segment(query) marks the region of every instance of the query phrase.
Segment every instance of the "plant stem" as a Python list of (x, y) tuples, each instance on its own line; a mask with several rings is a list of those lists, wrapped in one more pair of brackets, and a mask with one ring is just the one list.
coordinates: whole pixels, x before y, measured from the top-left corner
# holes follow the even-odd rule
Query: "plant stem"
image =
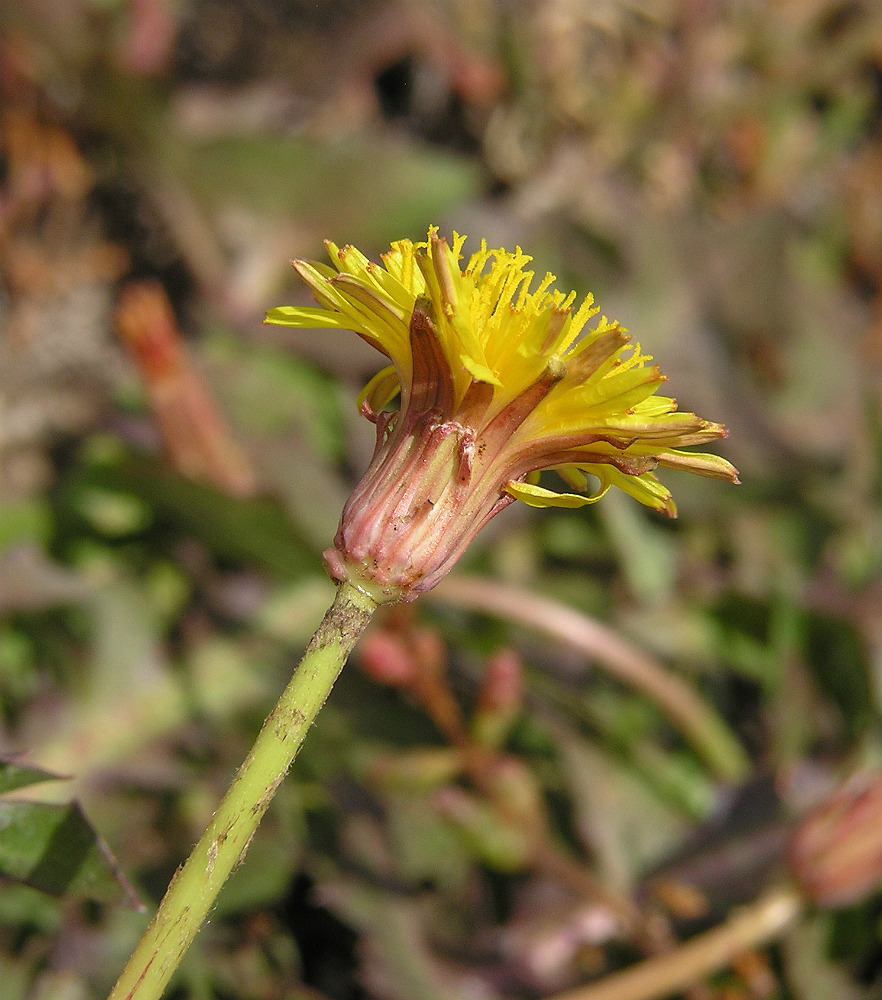
[(110, 995), (110, 1000), (158, 1000), (206, 917), (227, 877), (243, 858), (252, 837), (275, 792), (287, 772), (320, 708), (324, 703), (351, 650), (369, 622), (377, 604), (370, 595), (346, 582), (339, 585), (335, 599), (309, 644), (289, 684), (264, 723), (256, 741), (203, 834), (183, 866), (176, 873), (157, 912), (137, 946)]
[(740, 955), (777, 938), (794, 922), (803, 909), (803, 901), (793, 889), (776, 888), (735, 914), (723, 924), (682, 944), (673, 951), (650, 958), (624, 971), (611, 974), (595, 984), (576, 988), (556, 995), (550, 1000), (658, 1000), (679, 993), (705, 976), (729, 964)]
[(719, 778), (731, 782), (742, 781), (749, 772), (749, 763), (744, 751), (722, 718), (691, 687), (653, 658), (605, 626), (574, 609), (518, 588), (474, 577), (447, 577), (432, 592), (431, 599), (503, 616), (521, 625), (534, 628), (592, 657), (612, 675), (653, 700), (669, 715)]

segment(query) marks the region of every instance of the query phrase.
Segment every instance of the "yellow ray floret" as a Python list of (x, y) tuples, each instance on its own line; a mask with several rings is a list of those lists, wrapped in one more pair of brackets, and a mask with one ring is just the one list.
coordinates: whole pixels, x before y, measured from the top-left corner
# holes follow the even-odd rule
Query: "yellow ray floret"
[[(619, 324), (601, 315), (590, 294), (576, 306), (576, 294), (554, 289), (555, 276), (547, 273), (538, 281), (523, 250), (490, 249), (485, 242), (462, 264), (465, 237), (456, 233), (449, 244), (431, 227), (425, 241), (398, 240), (375, 264), (354, 247), (326, 243), (331, 266), (295, 260), (294, 269), (312, 291), (317, 307), (281, 307), (267, 312), (267, 322), (293, 326), (350, 329), (386, 356), (390, 363), (371, 380), (358, 398), (362, 411), (388, 434), (394, 423), (416, 425), (415, 407), (430, 408), (437, 418), (468, 432), (470, 473), (493, 481), (498, 498), (518, 499), (531, 505), (575, 507), (595, 502), (614, 485), (648, 506), (673, 514), (676, 510), (670, 493), (652, 473), (659, 465), (737, 482), (735, 468), (718, 456), (681, 450), (726, 436), (723, 426), (677, 410), (676, 401), (657, 392), (667, 379)], [(558, 492), (538, 484), (539, 473), (553, 468), (575, 492)], [(398, 414), (383, 416), (400, 394)], [(599, 487), (590, 491), (586, 474), (598, 479)]]

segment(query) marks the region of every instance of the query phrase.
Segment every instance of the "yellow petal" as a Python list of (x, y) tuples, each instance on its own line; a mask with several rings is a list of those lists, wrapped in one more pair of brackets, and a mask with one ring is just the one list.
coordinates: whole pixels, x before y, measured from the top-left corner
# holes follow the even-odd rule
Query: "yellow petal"
[(460, 360), (463, 366), (469, 373), (472, 377), (478, 381), (485, 382), (501, 388), (503, 384), (486, 365), (476, 361), (465, 354), (460, 354)]
[(359, 395), (357, 402), (360, 410), (370, 417), (374, 416), (384, 410), (400, 391), (400, 383), (398, 373), (393, 364), (382, 369), (370, 379)]
[(587, 479), (584, 473), (578, 467), (568, 465), (556, 467), (555, 471), (570, 487), (577, 491), (584, 492), (587, 488)]
[(605, 485), (595, 494), (589, 496), (569, 493), (558, 493), (539, 486), (523, 482), (508, 482), (505, 487), (505, 491), (518, 500), (535, 507), (553, 507), (576, 508), (597, 502), (607, 491), (610, 485)]
[(582, 467), (587, 471), (601, 479), (607, 489), (612, 485), (627, 493), (639, 502), (671, 517), (676, 517), (677, 509), (670, 492), (650, 471), (639, 475), (629, 475), (618, 470), (615, 466), (602, 464)]
[(282, 306), (268, 310), (265, 315), (264, 324), (313, 328), (349, 328), (341, 316), (328, 310), (315, 307), (304, 307)]
[(658, 453), (658, 460), (660, 465), (673, 468), (683, 469), (707, 477), (725, 480), (735, 483), (739, 483), (738, 472), (727, 460), (714, 454), (685, 452), (674, 449), (669, 449)]

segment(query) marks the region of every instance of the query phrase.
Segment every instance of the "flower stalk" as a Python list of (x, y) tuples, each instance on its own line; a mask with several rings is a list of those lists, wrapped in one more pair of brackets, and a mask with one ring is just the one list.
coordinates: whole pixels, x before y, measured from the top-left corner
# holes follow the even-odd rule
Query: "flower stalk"
[(298, 752), (309, 729), (327, 697), (348, 656), (379, 604), (369, 592), (342, 582), (332, 604), (308, 646), (288, 686), (266, 720), (255, 743), (198, 843), (173, 879), (158, 910), (110, 994), (110, 1000), (158, 1000), (213, 905), (224, 882), (245, 855), (253, 835), (274, 794)]

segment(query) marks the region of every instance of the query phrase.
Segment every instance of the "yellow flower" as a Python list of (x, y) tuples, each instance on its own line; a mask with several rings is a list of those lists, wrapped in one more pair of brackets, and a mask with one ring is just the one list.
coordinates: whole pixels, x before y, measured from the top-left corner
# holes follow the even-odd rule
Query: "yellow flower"
[[(737, 471), (720, 456), (681, 450), (726, 436), (723, 426), (677, 410), (676, 401), (656, 393), (666, 378), (617, 323), (600, 316), (590, 294), (574, 309), (575, 294), (553, 289), (554, 276), (547, 273), (534, 289), (529, 255), (482, 246), (460, 267), (464, 237), (455, 233), (451, 246), (432, 227), (425, 242), (396, 241), (377, 265), (353, 247), (326, 243), (332, 266), (298, 260), (292, 266), (311, 289), (319, 307), (281, 307), (267, 312), (268, 324), (351, 329), (390, 360), (366, 386), (359, 399), (362, 412), (377, 425), (377, 444), (370, 467), (346, 505), (333, 550), (326, 556), (333, 576), (361, 582), (386, 599), (409, 599), (430, 588), (447, 572), (485, 522), (516, 499), (534, 506), (578, 507), (596, 501), (614, 485), (645, 504), (674, 517), (677, 511), (670, 493), (653, 474), (658, 467), (672, 467), (737, 483)], [(540, 472), (553, 469), (574, 492), (555, 491), (539, 484)], [(589, 475), (599, 482), (589, 493)]]

